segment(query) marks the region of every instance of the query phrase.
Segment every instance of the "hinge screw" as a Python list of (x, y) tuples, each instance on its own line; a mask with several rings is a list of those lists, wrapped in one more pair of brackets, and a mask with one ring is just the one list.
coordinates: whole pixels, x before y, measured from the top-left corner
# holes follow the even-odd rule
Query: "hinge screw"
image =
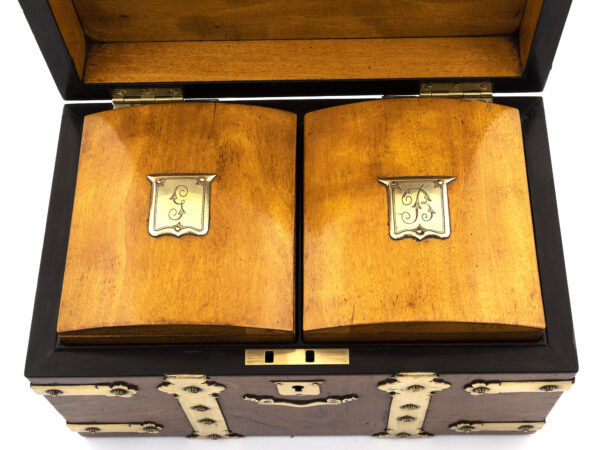
[(207, 411), (209, 408), (203, 405), (197, 405), (190, 408), (196, 411), (203, 412)]
[(424, 387), (420, 385), (412, 385), (407, 388), (408, 391), (413, 392), (418, 392), (424, 389)]
[(215, 420), (208, 418), (204, 418), (200, 420), (199, 421), (199, 422), (205, 425), (210, 425), (215, 423)]
[(213, 440), (217, 440), (221, 438), (222, 437), (218, 434), (211, 434), (207, 436), (209, 439)]
[(396, 420), (398, 420), (405, 423), (410, 423), (415, 421), (416, 419), (415, 417), (407, 415), (400, 417)]
[(55, 397), (56, 396), (62, 395), (64, 393), (60, 390), (56, 389), (49, 389), (44, 392), (47, 394), (47, 395)]
[(116, 396), (122, 396), (127, 394), (127, 390), (122, 388), (115, 388), (111, 390), (110, 393)]
[(86, 432), (94, 434), (100, 432), (101, 430), (100, 428), (96, 427), (87, 427), (89, 428), (85, 428), (85, 430)]
[(459, 428), (461, 432), (468, 433), (474, 430), (476, 428), (472, 425), (464, 425)]
[(518, 427), (518, 430), (521, 431), (526, 432), (531, 431), (534, 427), (531, 425), (522, 425)]
[(196, 386), (187, 386), (189, 387), (185, 387), (184, 390), (185, 391), (189, 393), (195, 394), (201, 391), (202, 390), (198, 387)]
[(546, 392), (550, 392), (554, 391), (559, 388), (557, 385), (545, 385), (538, 388), (542, 391)]
[(489, 391), (490, 390), (488, 387), (482, 386), (478, 386), (473, 389), (473, 393), (474, 392), (478, 394), (483, 394)]
[(412, 435), (409, 433), (405, 432), (401, 432), (396, 435), (396, 436), (400, 438), (410, 438)]
[(143, 427), (143, 431), (144, 431), (147, 433), (157, 433), (159, 432), (159, 428), (157, 426), (153, 425), (150, 425)]
[(406, 404), (402, 406), (401, 405), (401, 409), (411, 410), (415, 410), (419, 408), (419, 406), (414, 404)]

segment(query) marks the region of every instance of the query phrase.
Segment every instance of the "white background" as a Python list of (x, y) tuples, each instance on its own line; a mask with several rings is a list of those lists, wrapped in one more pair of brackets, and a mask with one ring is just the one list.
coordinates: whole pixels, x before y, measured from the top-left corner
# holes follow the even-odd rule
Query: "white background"
[(202, 441), (179, 438), (84, 438), (67, 430), (62, 418), (47, 401), (33, 393), (23, 375), (30, 323), (42, 245), (63, 101), (58, 92), (17, 1), (1, 1), (0, 7), (2, 63), (0, 73), (0, 312), (1, 353), (0, 359), (0, 446), (7, 448), (37, 447), (69, 449), (114, 449), (195, 448), (250, 449), (275, 448), (303, 449), (336, 448), (352, 449), (365, 448), (383, 449), (409, 446), (421, 449), (518, 449), (525, 448), (536, 449), (597, 448), (600, 369), (598, 343), (600, 328), (599, 286), (600, 274), (600, 159), (598, 99), (600, 1), (580, 0), (574, 2), (544, 95), (565, 256), (581, 369), (575, 386), (562, 397), (548, 418), (545, 429), (531, 436), (486, 437), (472, 435), (396, 441), (365, 437), (323, 438), (247, 438), (235, 440)]

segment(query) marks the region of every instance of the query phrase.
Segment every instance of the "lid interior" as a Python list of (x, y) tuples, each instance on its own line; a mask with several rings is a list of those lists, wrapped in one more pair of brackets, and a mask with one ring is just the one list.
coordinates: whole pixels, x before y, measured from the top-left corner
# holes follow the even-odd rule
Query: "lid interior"
[(269, 1), (213, 0), (208, 2), (148, 0), (142, 3), (130, 0), (48, 0), (50, 6), (79, 77), (84, 84), (169, 83), (283, 80), (328, 80), (521, 77), (526, 64), (544, 0), (475, 0), (453, 1), (442, 0), (389, 2), (381, 0), (337, 0), (330, 2), (315, 0), (294, 1), (274, 0)]

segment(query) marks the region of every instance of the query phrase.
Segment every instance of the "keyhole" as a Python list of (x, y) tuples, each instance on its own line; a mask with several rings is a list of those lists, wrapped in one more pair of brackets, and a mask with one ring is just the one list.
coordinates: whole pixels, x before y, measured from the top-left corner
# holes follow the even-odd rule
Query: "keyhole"
[(295, 390), (294, 391), (299, 393), (303, 391), (304, 387), (304, 386), (299, 385), (295, 385), (291, 387)]
[(273, 363), (274, 361), (274, 352), (271, 350), (266, 350), (264, 356), (265, 363)]

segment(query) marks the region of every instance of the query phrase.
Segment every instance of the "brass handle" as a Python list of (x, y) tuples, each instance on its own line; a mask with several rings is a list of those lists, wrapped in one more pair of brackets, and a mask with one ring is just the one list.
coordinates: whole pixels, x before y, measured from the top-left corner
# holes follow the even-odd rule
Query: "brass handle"
[(284, 406), (301, 408), (317, 406), (327, 406), (329, 405), (334, 406), (353, 401), (358, 399), (358, 396), (354, 394), (342, 396), (331, 396), (326, 398), (311, 400), (295, 400), (279, 399), (269, 396), (260, 396), (249, 394), (245, 394), (243, 400), (252, 401), (260, 405)]

